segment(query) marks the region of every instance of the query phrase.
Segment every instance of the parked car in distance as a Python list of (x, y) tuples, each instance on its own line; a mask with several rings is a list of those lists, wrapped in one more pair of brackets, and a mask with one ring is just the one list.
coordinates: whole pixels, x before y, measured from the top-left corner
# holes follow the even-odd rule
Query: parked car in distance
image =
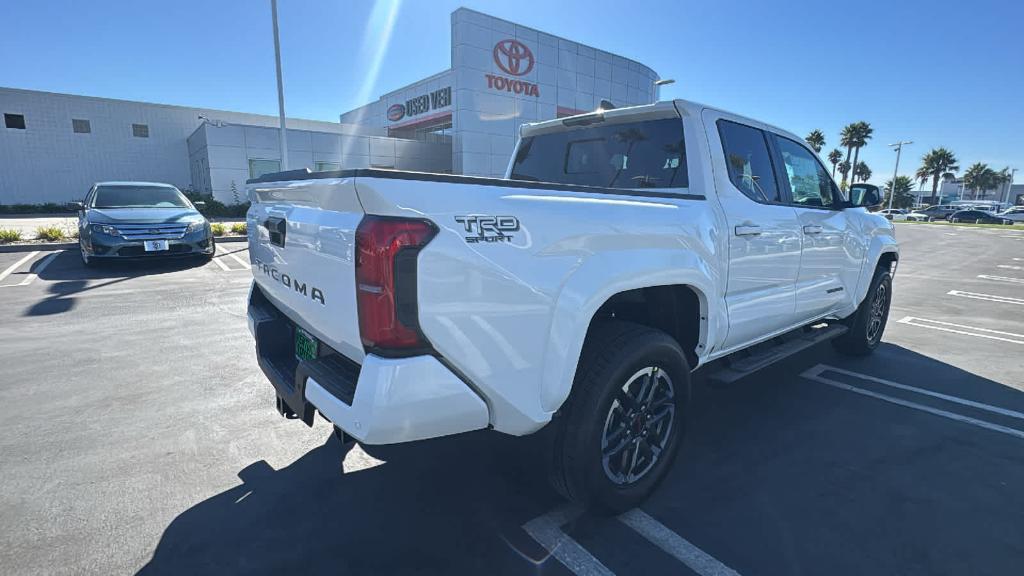
[(171, 184), (145, 182), (101, 182), (93, 185), (82, 202), (71, 203), (79, 214), (79, 239), (81, 259), (87, 267), (99, 261), (122, 258), (145, 258), (167, 256), (200, 256), (210, 260), (215, 253), (215, 244), (210, 224), (198, 210), (206, 205), (200, 201), (194, 204)]
[(885, 217), (886, 219), (894, 221), (903, 221), (907, 220), (908, 211), (904, 209), (885, 209), (878, 212), (877, 213)]
[(912, 221), (924, 221), (947, 220), (948, 216), (963, 208), (949, 205), (936, 205), (912, 212), (908, 214), (906, 219)]
[(949, 217), (949, 221), (955, 223), (1001, 224), (1008, 225), (1013, 225), (1013, 220), (1003, 218), (981, 210), (973, 209), (968, 210), (962, 210), (954, 213)]
[(1016, 207), (1011, 207), (1004, 211), (997, 214), (996, 216), (1017, 222), (1024, 222), (1024, 206), (1014, 206)]

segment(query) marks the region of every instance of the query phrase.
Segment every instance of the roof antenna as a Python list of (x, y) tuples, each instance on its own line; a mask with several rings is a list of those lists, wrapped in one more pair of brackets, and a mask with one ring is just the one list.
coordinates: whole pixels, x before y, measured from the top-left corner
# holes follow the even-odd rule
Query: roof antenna
[(611, 110), (617, 108), (609, 100), (605, 99), (601, 99), (597, 110)]

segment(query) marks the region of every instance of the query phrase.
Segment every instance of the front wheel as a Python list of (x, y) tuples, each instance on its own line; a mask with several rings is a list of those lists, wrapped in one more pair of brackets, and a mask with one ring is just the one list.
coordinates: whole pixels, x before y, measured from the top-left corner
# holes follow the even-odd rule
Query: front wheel
[(886, 267), (877, 268), (867, 295), (854, 314), (843, 321), (849, 327), (847, 332), (832, 341), (837, 351), (847, 355), (862, 356), (870, 354), (878, 347), (886, 326), (891, 302), (892, 290), (891, 273)]
[(595, 325), (585, 344), (570, 397), (556, 415), (551, 456), (551, 481), (556, 490), (569, 499), (608, 513), (618, 513), (634, 507), (651, 494), (669, 471), (684, 431), (690, 384), (690, 371), (684, 355), (677, 342), (664, 332), (628, 322), (611, 321)]
[(96, 263), (96, 260), (87, 255), (83, 247), (82, 248), (80, 244), (80, 254), (81, 260), (84, 266), (90, 268), (95, 267)]

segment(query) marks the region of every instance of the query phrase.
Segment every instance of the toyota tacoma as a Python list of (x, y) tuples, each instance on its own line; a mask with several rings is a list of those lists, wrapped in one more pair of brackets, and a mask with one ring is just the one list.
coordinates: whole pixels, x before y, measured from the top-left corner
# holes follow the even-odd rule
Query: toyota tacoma
[(670, 468), (685, 429), (692, 372), (705, 365), (710, 379), (728, 383), (826, 339), (844, 354), (865, 355), (877, 347), (886, 324), (898, 251), (892, 222), (865, 209), (880, 203), (878, 187), (863, 183), (841, 191), (813, 150), (799, 137), (770, 125), (695, 103), (679, 100), (629, 108), (611, 109), (523, 126), (504, 179), (368, 169), (270, 174), (248, 182), (250, 247), (254, 278), (247, 311), (260, 365), (276, 390), (279, 413), (312, 425), (316, 412), (334, 424), (339, 435), (367, 445), (401, 443), (488, 428), (520, 437), (543, 430), (552, 483), (565, 497), (612, 512), (627, 509), (649, 495)]

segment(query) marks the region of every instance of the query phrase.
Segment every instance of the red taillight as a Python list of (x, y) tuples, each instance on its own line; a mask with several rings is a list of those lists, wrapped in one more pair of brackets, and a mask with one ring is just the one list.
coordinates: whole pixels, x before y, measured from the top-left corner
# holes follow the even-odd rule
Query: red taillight
[(409, 350), (427, 347), (418, 327), (416, 293), (416, 260), (419, 250), (433, 238), (437, 230), (431, 222), (424, 220), (374, 216), (365, 216), (356, 230), (356, 279), (358, 309), (361, 339), (367, 351)]

